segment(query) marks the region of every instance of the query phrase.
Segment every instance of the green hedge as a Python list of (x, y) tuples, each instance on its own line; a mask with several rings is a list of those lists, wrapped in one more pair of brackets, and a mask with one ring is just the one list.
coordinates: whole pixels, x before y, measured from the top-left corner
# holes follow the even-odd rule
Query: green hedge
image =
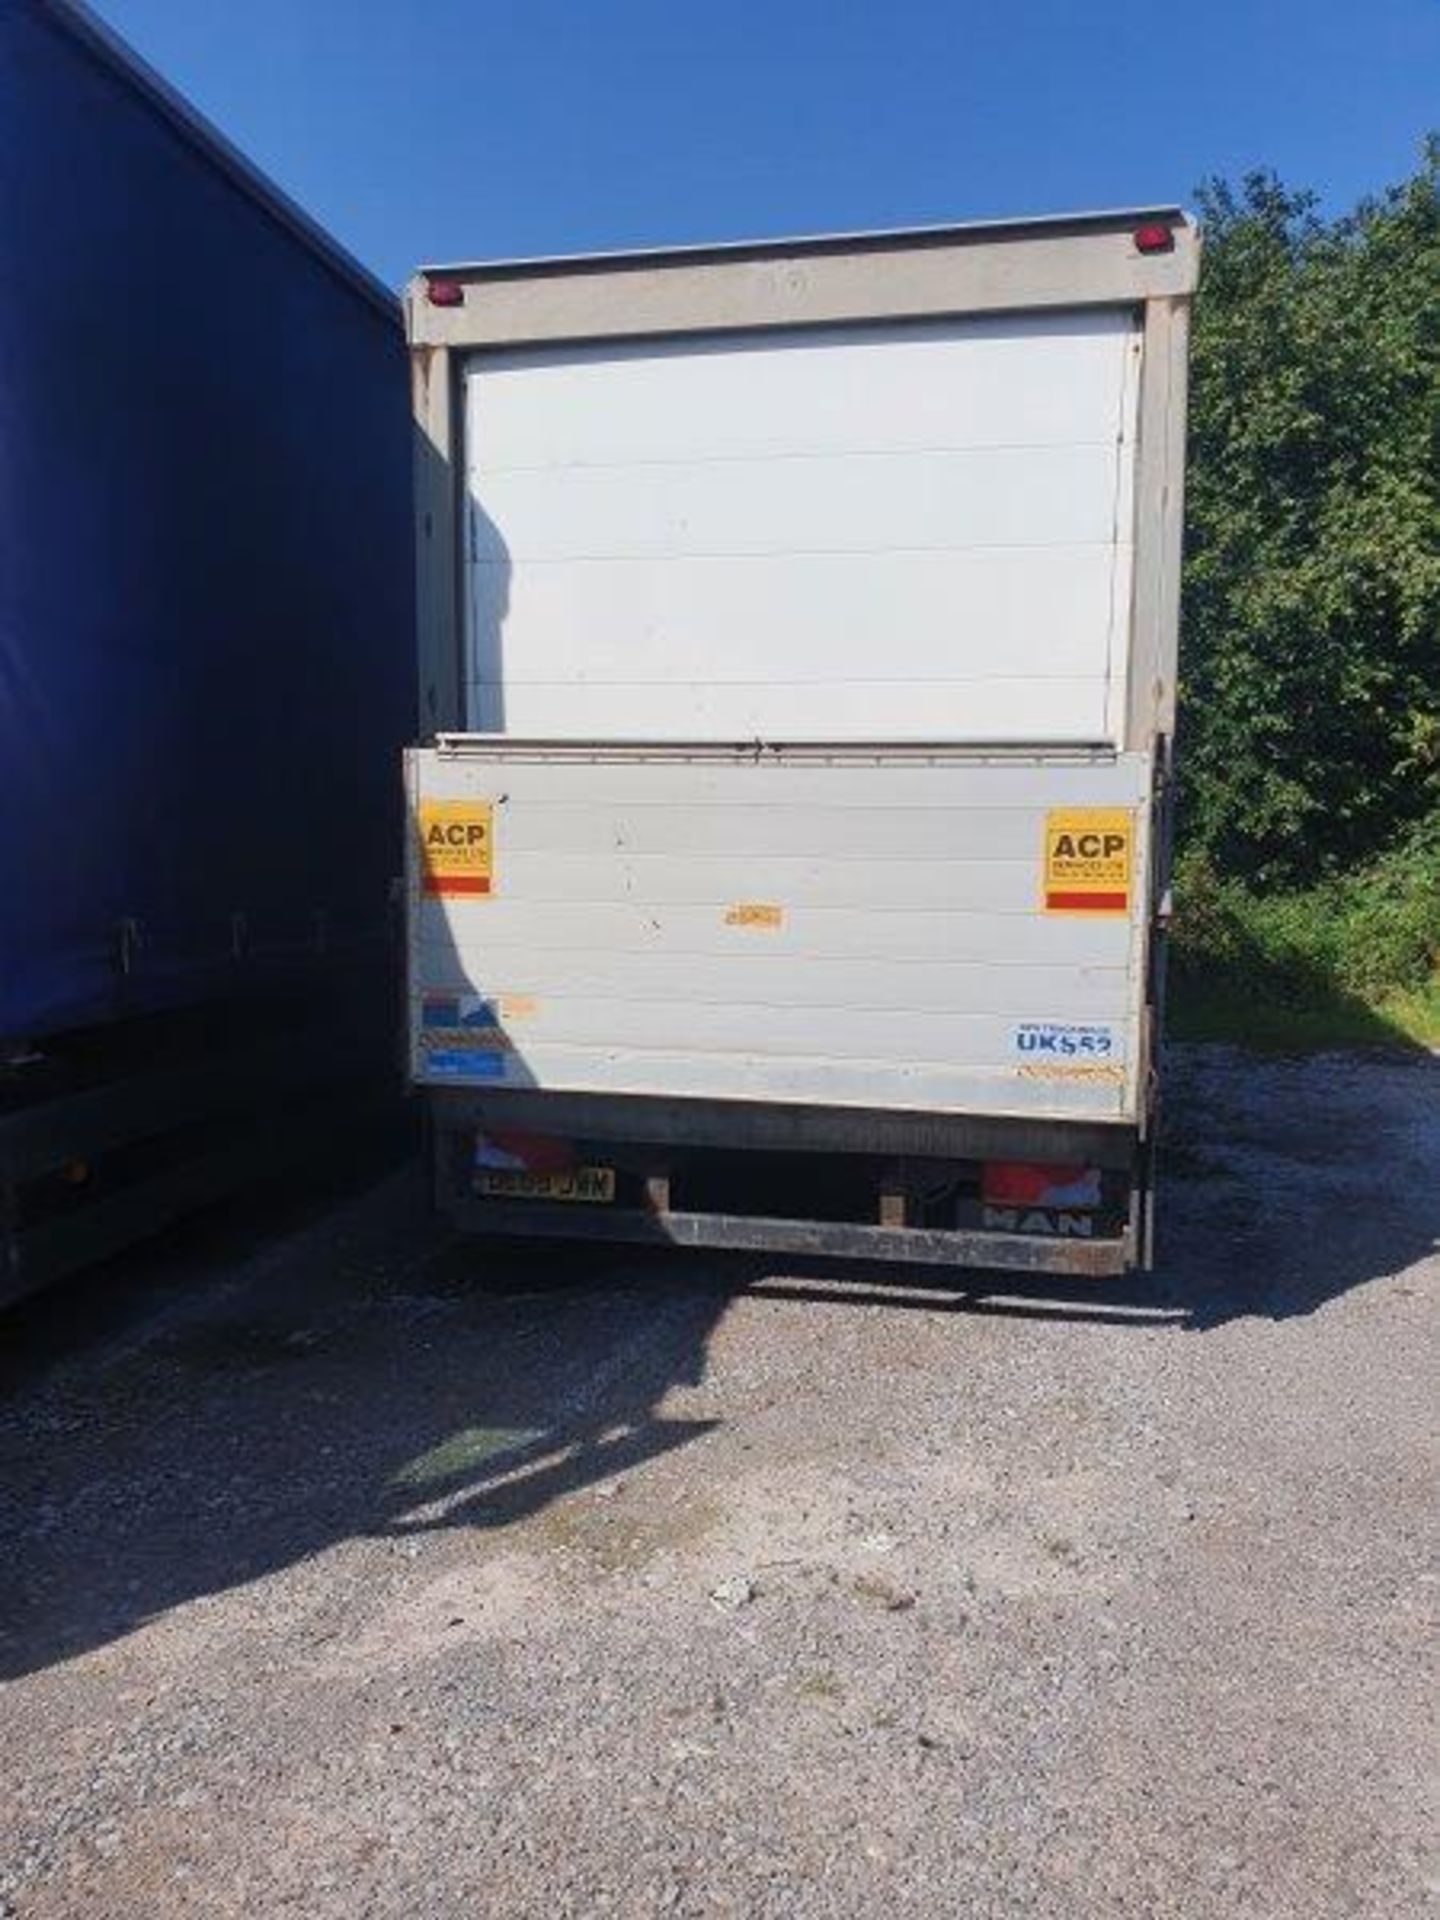
[[(1193, 338), (1190, 465), (1181, 667), (1180, 843), (1264, 891), (1304, 889), (1365, 865), (1440, 806), (1440, 142), (1431, 142), (1412, 178), (1336, 219), (1321, 218), (1314, 196), (1291, 192), (1264, 172), (1201, 190), (1204, 248)], [(1360, 916), (1393, 970), (1414, 940), (1364, 887), (1342, 905)], [(1346, 965), (1372, 978), (1365, 929), (1341, 938)], [(1286, 907), (1279, 915), (1287, 942), (1305, 909)], [(1406, 884), (1402, 859), (1376, 885)], [(1317, 926), (1313, 936), (1328, 957), (1333, 930)]]
[(1180, 979), (1212, 987), (1225, 983), (1276, 1004), (1302, 1005), (1336, 993), (1378, 1006), (1392, 996), (1423, 991), (1434, 982), (1440, 961), (1440, 814), (1438, 810), (1405, 835), (1394, 848), (1362, 867), (1307, 889), (1259, 893), (1220, 873), (1207, 854), (1183, 854), (1177, 866), (1172, 959)]

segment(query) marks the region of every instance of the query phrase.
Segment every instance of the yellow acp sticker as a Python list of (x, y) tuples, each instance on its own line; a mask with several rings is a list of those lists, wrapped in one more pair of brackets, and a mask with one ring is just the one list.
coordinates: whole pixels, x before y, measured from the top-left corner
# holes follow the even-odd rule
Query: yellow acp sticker
[(493, 822), (491, 802), (468, 800), (421, 800), (419, 808), (418, 828), (420, 840), (422, 887), (427, 896), (488, 896), (493, 890)]
[(1132, 893), (1135, 825), (1132, 810), (1099, 808), (1051, 810), (1046, 814), (1044, 848), (1044, 909), (1050, 913), (1128, 914)]

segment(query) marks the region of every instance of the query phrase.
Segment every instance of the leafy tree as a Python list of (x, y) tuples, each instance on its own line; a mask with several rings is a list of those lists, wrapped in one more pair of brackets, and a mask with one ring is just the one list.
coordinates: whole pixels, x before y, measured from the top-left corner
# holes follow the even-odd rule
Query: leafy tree
[(1313, 195), (1289, 192), (1268, 172), (1248, 175), (1238, 189), (1213, 180), (1200, 193), (1205, 248), (1192, 354), (1190, 469), (1182, 674), (1182, 841), (1224, 871), (1267, 886), (1302, 884), (1367, 859), (1440, 804), (1440, 141), (1432, 141), (1414, 178), (1332, 222), (1321, 218)]

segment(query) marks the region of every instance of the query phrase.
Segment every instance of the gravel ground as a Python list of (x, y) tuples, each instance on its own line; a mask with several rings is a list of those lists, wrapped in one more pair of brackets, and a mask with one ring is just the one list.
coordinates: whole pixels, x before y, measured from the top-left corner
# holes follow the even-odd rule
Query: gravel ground
[(261, 1246), (222, 1256), (202, 1232), (148, 1259), (191, 1262), (188, 1289), (162, 1288), (132, 1323), (91, 1338), (31, 1352), (24, 1319), (7, 1340), (16, 1390), (1, 1426), (0, 1913), (19, 1915), (592, 1916), (637, 1915), (1409, 1916), (1440, 1892), (1427, 1787), (1437, 1772), (1426, 1620), (1432, 1612), (1440, 1147), (1440, 1061), (1356, 1056), (1262, 1063), (1207, 1048), (1177, 1062), (1164, 1270), (1141, 1285), (987, 1297), (699, 1256), (506, 1252), (478, 1282), (476, 1256), (437, 1244), (409, 1176), (394, 1176)]

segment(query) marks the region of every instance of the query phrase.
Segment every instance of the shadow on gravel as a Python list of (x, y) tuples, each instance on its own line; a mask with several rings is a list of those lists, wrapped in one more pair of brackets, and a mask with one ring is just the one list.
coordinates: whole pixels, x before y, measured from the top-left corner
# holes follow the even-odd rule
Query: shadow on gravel
[(1440, 1249), (1440, 1058), (1426, 1053), (1368, 1050), (1264, 1058), (1230, 1046), (1175, 1046), (1167, 1084), (1160, 1201), (1161, 1261), (1149, 1281), (1151, 1298), (1182, 1309), (1189, 1327), (1202, 1331), (1245, 1316), (1281, 1320), (1313, 1313), (1346, 1292), (1403, 1271)]
[(1440, 1058), (1418, 1051), (1370, 1050), (1260, 1057), (1233, 1047), (1191, 1044), (1170, 1049), (1158, 1210), (1160, 1255), (1156, 1271), (1113, 1282), (1066, 1282), (992, 1274), (956, 1275), (893, 1269), (882, 1275), (834, 1264), (790, 1264), (783, 1279), (760, 1278), (754, 1291), (833, 1305), (869, 1305), (1136, 1328), (1168, 1323), (1199, 1333), (1245, 1317), (1281, 1320), (1313, 1313), (1330, 1300), (1433, 1256), (1440, 1246)]
[[(1120, 1284), (1026, 1285), (1007, 1278), (574, 1247), (488, 1249), (439, 1243), (416, 1180), (400, 1176), (270, 1242), (251, 1220), (241, 1246), (192, 1233), (154, 1257), (142, 1295), (158, 1312), (54, 1359), (60, 1295), (39, 1311), (45, 1365), (0, 1419), (0, 1675), (14, 1677), (107, 1645), (188, 1602), (253, 1583), (353, 1539), (377, 1539), (402, 1560), (417, 1534), (444, 1528), (491, 1534), (547, 1509), (556, 1540), (622, 1556), (637, 1503), (567, 1502), (706, 1434), (714, 1422), (666, 1401), (673, 1389), (701, 1383), (712, 1329), (737, 1291), (813, 1303), (818, 1339), (837, 1306), (1096, 1323), (1124, 1338), (1298, 1315), (1433, 1254), (1440, 1237), (1440, 1061), (1340, 1054), (1262, 1063), (1223, 1048), (1182, 1048), (1169, 1081), (1169, 1171), (1161, 1196), (1161, 1269)], [(229, 1632), (327, 1634), (328, 1581), (280, 1590), (299, 1615), (272, 1621), (263, 1598), (227, 1616)], [(8, 1317), (12, 1379), (24, 1323)], [(685, 1515), (643, 1521), (684, 1529)], [(71, 1300), (96, 1298), (97, 1276)], [(201, 1685), (205, 1616), (197, 1617)]]
[[(415, 1189), (397, 1201), (391, 1182), (358, 1230), (322, 1220), (248, 1269), (210, 1274), (210, 1294), (107, 1352), (74, 1355), (0, 1419), (0, 1678), (14, 1678), (119, 1640), (187, 1602), (250, 1584), (353, 1538), (380, 1539), (402, 1561), (415, 1534), (435, 1529), (500, 1530), (582, 1489), (612, 1480), (710, 1431), (713, 1421), (661, 1412), (666, 1393), (701, 1378), (709, 1333), (731, 1295), (712, 1286), (657, 1284), (649, 1257), (526, 1247), (497, 1253), (439, 1245)], [(266, 1633), (265, 1615), (241, 1613), (245, 1631)]]
[(895, 1311), (941, 1312), (1037, 1322), (1067, 1322), (1117, 1326), (1152, 1326), (1185, 1321), (1184, 1310), (1158, 1303), (1150, 1280), (1103, 1282), (1028, 1279), (997, 1273), (967, 1273), (961, 1280), (938, 1269), (934, 1278), (917, 1277), (908, 1270), (898, 1275), (869, 1268), (859, 1271), (799, 1261), (791, 1263), (783, 1278), (761, 1273), (746, 1288), (758, 1297), (802, 1301), (821, 1307), (881, 1307)]
[(485, 1254), (462, 1242), (440, 1254), (429, 1269), (441, 1292), (463, 1300), (474, 1284), (477, 1258), (498, 1262), (504, 1277), (474, 1321), (487, 1343), (487, 1386), (476, 1402), (489, 1412), (485, 1425), (456, 1428), (440, 1444), (409, 1457), (385, 1482), (380, 1530), (396, 1537), (448, 1527), (495, 1529), (511, 1524), (582, 1488), (606, 1483), (710, 1432), (716, 1421), (661, 1414), (660, 1402), (676, 1386), (697, 1386), (703, 1378), (709, 1335), (735, 1291), (709, 1273), (692, 1286), (677, 1282), (673, 1257), (661, 1250), (605, 1251), (578, 1246), (511, 1245)]

